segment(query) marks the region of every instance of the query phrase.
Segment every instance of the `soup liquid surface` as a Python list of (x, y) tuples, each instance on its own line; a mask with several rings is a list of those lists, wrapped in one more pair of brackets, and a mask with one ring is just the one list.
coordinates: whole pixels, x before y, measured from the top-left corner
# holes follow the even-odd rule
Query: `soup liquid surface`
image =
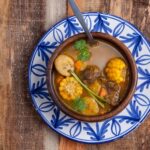
[[(110, 59), (115, 57), (119, 57), (123, 58), (121, 54), (117, 51), (115, 47), (112, 46), (108, 43), (101, 41), (99, 41), (99, 46), (91, 47), (89, 48), (89, 52), (90, 51), (92, 55), (89, 61), (86, 62), (89, 64), (96, 65), (102, 70), (103, 70), (105, 66)], [(66, 47), (62, 53), (65, 54), (69, 55), (70, 56), (76, 60), (76, 59), (78, 52), (73, 46), (74, 45), (70, 45)]]

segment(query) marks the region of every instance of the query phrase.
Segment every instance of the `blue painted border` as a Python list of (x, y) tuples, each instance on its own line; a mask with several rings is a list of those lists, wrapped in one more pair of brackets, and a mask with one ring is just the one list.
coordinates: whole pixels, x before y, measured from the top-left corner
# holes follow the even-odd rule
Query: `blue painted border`
[[(29, 87), (28, 89), (30, 94), (32, 98), (32, 103), (35, 109), (39, 114), (47, 125), (54, 131), (62, 135), (63, 136), (68, 138), (74, 141), (81, 142), (79, 143), (93, 144), (97, 144), (111, 142), (123, 137), (133, 130), (137, 128), (150, 113), (150, 110), (147, 110), (147, 111), (143, 117), (140, 121), (140, 122), (134, 125), (135, 126), (126, 131), (126, 133), (119, 136), (115, 136), (117, 137), (114, 139), (107, 140), (103, 140), (103, 142), (99, 141), (96, 141), (92, 142), (91, 140), (83, 141), (76, 139), (78, 138), (74, 139), (70, 137), (71, 136), (66, 135), (62, 132), (53, 128), (50, 126), (48, 121), (37, 108), (38, 108), (36, 104), (35, 100), (32, 96), (30, 90), (31, 92), (30, 87), (31, 83), (30, 78), (30, 74), (31, 66), (33, 59), (35, 56), (37, 48), (37, 46), (36, 46), (33, 51), (29, 62), (28, 77), (29, 83)], [(148, 40), (134, 25), (127, 21), (117, 16), (111, 15), (105, 13), (101, 13), (101, 14), (110, 16), (110, 18), (112, 18), (118, 21), (122, 20), (126, 23), (127, 23), (126, 25), (140, 34), (146, 42), (146, 44), (150, 51), (150, 44)], [(45, 39), (46, 37), (53, 29), (54, 28), (63, 23), (66, 19), (67, 18), (63, 19), (49, 29), (44, 35), (38, 43), (39, 43)], [(86, 15), (90, 15), (94, 16), (98, 14), (96, 13), (100, 13), (98, 12), (85, 12), (82, 14)], [(75, 16), (70, 16), (72, 17), (68, 17), (71, 18)]]

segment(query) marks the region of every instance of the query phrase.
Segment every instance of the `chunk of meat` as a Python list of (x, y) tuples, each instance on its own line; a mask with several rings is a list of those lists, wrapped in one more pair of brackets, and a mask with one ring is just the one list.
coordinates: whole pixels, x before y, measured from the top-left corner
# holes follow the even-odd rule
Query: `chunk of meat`
[(105, 96), (105, 100), (110, 104), (113, 106), (114, 106), (118, 105), (119, 101), (120, 86), (116, 83), (111, 81), (108, 81), (108, 83), (107, 81), (105, 85), (108, 93), (109, 94)]
[(102, 87), (99, 94), (101, 97), (104, 97), (108, 94), (106, 88)]
[(83, 72), (83, 80), (86, 82), (91, 83), (95, 81), (100, 75), (100, 70), (98, 66), (94, 65), (91, 65), (87, 66), (87, 67)]

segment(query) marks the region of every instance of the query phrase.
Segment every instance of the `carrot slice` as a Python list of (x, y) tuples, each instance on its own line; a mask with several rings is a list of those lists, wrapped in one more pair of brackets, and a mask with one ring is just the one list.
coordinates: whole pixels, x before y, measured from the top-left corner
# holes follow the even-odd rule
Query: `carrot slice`
[(62, 80), (63, 79), (65, 78), (61, 75), (57, 75), (56, 78), (56, 83), (59, 84)]
[(83, 71), (85, 69), (86, 65), (86, 63), (82, 61), (79, 60), (75, 62), (75, 67), (76, 71)]
[(101, 97), (105, 97), (107, 94), (107, 92), (106, 88), (102, 87), (99, 94)]

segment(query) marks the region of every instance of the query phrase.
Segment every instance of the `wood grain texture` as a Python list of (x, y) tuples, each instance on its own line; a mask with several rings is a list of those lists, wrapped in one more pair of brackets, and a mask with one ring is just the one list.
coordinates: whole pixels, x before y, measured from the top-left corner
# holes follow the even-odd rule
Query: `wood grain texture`
[[(11, 82), (10, 75), (11, 74), (10, 69), (9, 63), (11, 59), (10, 56), (10, 51), (7, 47), (6, 49), (6, 27), (8, 15), (7, 10), (8, 12), (8, 0), (4, 1), (0, 1), (0, 6), (3, 7), (5, 6), (5, 10), (0, 9), (0, 43), (0, 69), (1, 67), (0, 76), (0, 150), (3, 149), (4, 145), (5, 127), (6, 118), (5, 113), (8, 108), (7, 105), (8, 99), (9, 101), (10, 93), (7, 91), (10, 91), (11, 86)], [(5, 50), (5, 52), (3, 51), (1, 50)]]
[[(110, 8), (110, 0), (75, 0), (75, 1), (78, 6), (80, 10), (80, 11), (85, 12), (93, 11), (94, 12), (98, 11), (98, 12), (100, 11), (106, 13), (108, 13)], [(70, 7), (68, 3), (67, 15), (69, 16), (73, 15), (73, 12)]]
[[(32, 106), (30, 98), (28, 94), (27, 88), (28, 84), (27, 76), (28, 62), (30, 56), (33, 48), (37, 41), (40, 35), (42, 35), (43, 25), (44, 20), (43, 19), (44, 12), (38, 11), (39, 9), (43, 10), (44, 4), (42, 1), (24, 0), (17, 1), (15, 0), (9, 0), (8, 3), (7, 15), (5, 27), (3, 30), (5, 33), (6, 38), (4, 47), (1, 52), (5, 54), (9, 53), (8, 57), (9, 59), (7, 63), (7, 67), (9, 67), (9, 74), (5, 73), (3, 77), (10, 78), (9, 83), (6, 90), (8, 94), (4, 97), (8, 98), (6, 99), (4, 107), (7, 107), (4, 112), (4, 118), (5, 116), (4, 125), (4, 129), (3, 144), (2, 149), (13, 149), (11, 150), (20, 149), (42, 149), (43, 143), (40, 142), (43, 137), (43, 131), (39, 129), (41, 129), (43, 125), (40, 120)], [(2, 83), (5, 85), (8, 79), (4, 80), (3, 78)], [(6, 6), (5, 5), (1, 8), (2, 12)], [(39, 143), (37, 146), (34, 141)], [(1, 103), (3, 100), (1, 98)]]
[(65, 0), (46, 0), (46, 9), (45, 7), (46, 11), (45, 20), (44, 26), (45, 24), (45, 30), (49, 29), (49, 28), (57, 22), (66, 17), (66, 9), (67, 1)]
[(134, 24), (137, 25), (138, 28), (144, 33), (146, 37), (150, 40), (150, 0), (134, 0), (133, 2), (133, 6), (134, 6), (132, 10), (132, 14), (131, 18), (132, 18)]
[[(47, 127), (42, 120), (37, 114), (31, 104), (31, 98), (28, 93), (27, 88), (28, 83), (27, 78), (27, 73), (29, 58), (34, 47), (46, 30), (60, 19), (64, 18), (67, 15), (72, 15), (72, 12), (68, 4), (66, 7), (67, 0), (0, 0), (0, 69), (1, 67), (0, 76), (0, 150), (76, 150), (146, 150), (150, 150), (150, 117), (147, 118), (138, 129), (122, 139), (116, 141), (111, 143), (99, 145), (90, 145), (77, 143), (69, 140), (61, 136), (59, 136)], [(133, 23), (150, 39), (150, 0), (76, 0), (81, 11), (97, 11), (109, 13), (122, 17)]]

